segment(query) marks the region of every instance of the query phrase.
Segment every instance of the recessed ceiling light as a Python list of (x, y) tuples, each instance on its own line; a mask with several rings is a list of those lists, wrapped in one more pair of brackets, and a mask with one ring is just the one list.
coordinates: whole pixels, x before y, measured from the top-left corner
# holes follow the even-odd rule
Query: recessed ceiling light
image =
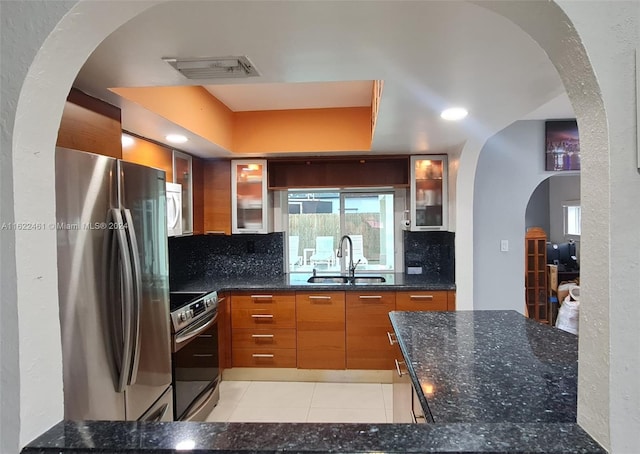
[(121, 139), (121, 143), (123, 147), (128, 147), (133, 145), (134, 143), (134, 138), (131, 136), (124, 134), (122, 134)]
[(184, 143), (188, 141), (188, 138), (183, 135), (177, 134), (170, 134), (165, 137), (168, 142), (179, 144)]
[(443, 110), (440, 117), (446, 120), (455, 121), (460, 120), (464, 118), (468, 115), (468, 111), (464, 108), (460, 107), (454, 107)]

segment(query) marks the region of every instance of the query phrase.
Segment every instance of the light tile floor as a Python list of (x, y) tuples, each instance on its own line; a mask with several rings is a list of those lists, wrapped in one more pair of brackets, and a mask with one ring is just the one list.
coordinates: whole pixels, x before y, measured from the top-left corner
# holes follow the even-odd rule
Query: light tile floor
[(348, 423), (392, 423), (392, 384), (296, 382), (240, 381), (222, 381), (220, 391), (220, 401), (206, 420), (212, 422), (325, 422)]

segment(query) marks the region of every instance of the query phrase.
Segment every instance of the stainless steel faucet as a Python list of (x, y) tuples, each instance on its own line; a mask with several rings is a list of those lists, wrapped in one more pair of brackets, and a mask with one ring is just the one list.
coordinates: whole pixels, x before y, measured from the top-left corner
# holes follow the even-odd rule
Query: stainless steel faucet
[(349, 251), (349, 257), (348, 274), (349, 278), (355, 278), (355, 270), (360, 260), (354, 264), (353, 259), (353, 244), (351, 239), (348, 235), (344, 235), (340, 240), (337, 255), (338, 259), (343, 257), (343, 250), (342, 248), (345, 238), (348, 242)]

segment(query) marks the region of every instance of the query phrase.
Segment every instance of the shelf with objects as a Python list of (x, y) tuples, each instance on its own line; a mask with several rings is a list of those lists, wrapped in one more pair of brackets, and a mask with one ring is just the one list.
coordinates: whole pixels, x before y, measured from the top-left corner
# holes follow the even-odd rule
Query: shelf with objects
[(232, 160), (232, 233), (268, 233), (269, 229), (268, 224), (269, 198), (267, 187), (267, 160)]
[(532, 227), (527, 230), (525, 237), (525, 293), (526, 309), (529, 317), (546, 324), (550, 323), (549, 303), (549, 293), (547, 287), (547, 268), (546, 245), (547, 236), (544, 230), (538, 227)]
[(447, 194), (448, 180), (448, 161), (446, 155), (411, 156), (411, 227), (411, 231), (434, 230), (446, 230), (448, 222), (448, 198)]

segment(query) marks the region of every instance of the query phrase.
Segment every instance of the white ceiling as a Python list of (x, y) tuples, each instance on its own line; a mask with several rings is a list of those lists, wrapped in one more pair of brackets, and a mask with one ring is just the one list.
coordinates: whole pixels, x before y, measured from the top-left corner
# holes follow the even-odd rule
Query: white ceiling
[[(203, 85), (234, 110), (281, 108), (302, 95), (285, 96), (281, 84), (293, 84), (292, 90), (303, 89), (302, 83), (360, 81), (381, 79), (385, 82), (372, 149), (374, 153), (406, 153), (439, 152), (457, 148), (472, 136), (483, 140), (516, 120), (528, 118), (565, 118), (573, 116), (560, 79), (543, 51), (523, 32), (509, 21), (477, 5), (460, 1), (437, 2), (431, 1), (202, 1), (176, 0), (156, 6), (125, 24), (99, 46), (78, 75), (75, 87), (123, 108), (123, 129), (163, 142), (166, 132), (181, 129), (108, 91), (109, 87), (136, 86)], [(262, 75), (246, 79), (189, 81), (163, 61), (162, 57), (204, 57), (246, 54)], [(191, 140), (180, 148), (201, 156), (230, 156), (225, 150), (186, 131)], [(464, 105), (471, 114), (460, 123), (448, 123), (438, 117), (441, 110), (452, 105)], [(255, 84), (270, 84), (270, 90), (256, 90)], [(328, 103), (327, 95), (317, 91), (315, 97)], [(311, 108), (312, 101), (300, 99), (301, 104)], [(343, 98), (358, 95), (356, 90)]]
[(341, 82), (274, 83), (231, 85), (208, 85), (203, 87), (233, 111), (251, 111), (342, 107), (356, 107), (371, 106), (373, 85), (372, 81), (345, 81)]

